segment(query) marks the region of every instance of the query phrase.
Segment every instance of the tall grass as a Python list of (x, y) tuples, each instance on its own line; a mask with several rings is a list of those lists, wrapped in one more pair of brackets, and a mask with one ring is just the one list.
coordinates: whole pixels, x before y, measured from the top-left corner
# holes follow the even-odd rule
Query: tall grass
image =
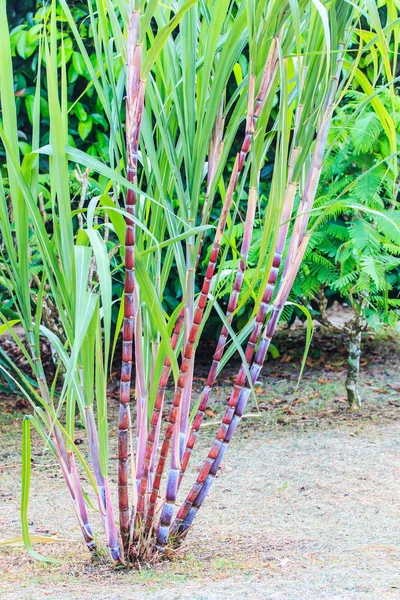
[[(339, 0), (330, 3), (240, 0), (188, 0), (169, 6), (161, 2), (88, 1), (96, 58), (89, 56), (66, 1), (53, 2), (45, 14), (33, 116), (32, 152), (20, 157), (11, 55), (8, 41), (5, 2), (0, 1), (0, 91), (3, 121), (0, 133), (5, 152), (0, 201), (3, 274), (30, 349), (14, 334), (13, 325), (2, 315), (3, 326), (12, 335), (37, 379), (39, 391), (26, 382), (22, 390), (32, 402), (33, 412), (24, 426), (26, 458), (31, 423), (57, 457), (88, 548), (96, 550), (80, 475), (85, 471), (96, 498), (111, 558), (116, 563), (135, 563), (156, 558), (182, 542), (207, 494), (264, 363), (269, 346), (307, 246), (309, 221), (321, 172), (329, 128), (335, 108), (358, 69), (362, 51), (358, 36), (361, 14), (374, 27), (368, 45), (386, 57), (382, 68), (391, 76), (392, 57), (388, 51), (392, 28), (381, 26), (375, 3), (355, 5)], [(111, 128), (108, 164), (68, 145), (68, 75), (64, 64), (63, 24), (57, 18), (57, 3), (71, 31)], [(107, 386), (111, 355), (117, 341), (111, 336), (112, 280), (107, 244), (109, 229), (118, 243), (125, 271), (125, 287), (119, 311), (116, 336), (123, 331), (118, 438), (118, 527), (110, 490)], [(221, 425), (196, 481), (176, 513), (177, 497), (217, 375), (236, 350), (242, 360)], [(198, 344), (211, 310), (218, 312), (223, 326), (201, 397), (193, 394), (193, 378)], [(85, 167), (98, 179), (98, 194), (83, 208), (72, 209), (68, 178), (73, 164)], [(39, 149), (41, 78), (46, 76), (50, 114), (50, 144)], [(52, 233), (46, 230), (38, 200), (38, 176), (43, 170), (49, 172)], [(55, 382), (48, 382), (41, 361), (41, 337), (47, 337), (59, 361)], [(253, 241), (255, 219), (262, 223), (260, 257), (251, 283), (246, 279), (249, 249)], [(48, 296), (56, 306), (59, 323), (58, 332), (42, 324), (42, 303)], [(77, 414), (86, 427), (89, 449), (87, 457), (73, 443)], [(39, 289), (32, 289), (29, 258), (33, 247), (40, 255)], [(235, 318), (244, 302), (253, 302), (253, 311), (246, 325), (238, 329)], [(168, 282), (176, 271), (183, 299), (171, 303)], [(272, 161), (272, 176), (266, 192), (260, 194), (261, 172), (267, 161)], [(230, 279), (233, 283), (226, 312), (220, 304), (220, 293)], [(244, 236), (239, 248), (236, 243), (235, 225), (244, 221)], [(166, 402), (166, 387), (171, 378), (174, 384), (172, 402)], [(195, 283), (203, 262), (207, 264), (199, 290)], [(24, 509), (24, 536), (27, 549), (31, 550)], [(27, 509), (29, 479), (25, 477), (24, 504)]]

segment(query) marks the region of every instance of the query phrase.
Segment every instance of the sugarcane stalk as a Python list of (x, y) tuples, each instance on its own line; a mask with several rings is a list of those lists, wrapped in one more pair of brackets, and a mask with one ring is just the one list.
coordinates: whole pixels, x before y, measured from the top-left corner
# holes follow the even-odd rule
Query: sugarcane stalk
[(135, 384), (136, 404), (137, 408), (136, 419), (136, 447), (137, 451), (135, 472), (136, 488), (138, 487), (141, 478), (143, 458), (146, 444), (147, 434), (147, 415), (148, 407), (145, 376), (145, 369), (143, 357), (142, 328), (142, 313), (139, 306), (139, 293), (138, 285), (136, 285), (135, 294), (136, 294), (135, 313), (134, 324), (135, 322), (134, 333), (135, 372), (136, 370)]
[[(189, 417), (192, 393), (192, 389), (194, 366), (194, 360), (192, 359), (189, 365), (185, 383), (179, 417), (174, 435), (180, 439), (174, 446), (178, 446), (177, 451), (177, 456), (174, 457), (177, 467), (179, 468), (186, 441)], [(194, 249), (193, 238), (189, 238), (187, 243), (186, 252), (186, 263), (187, 267), (186, 280), (185, 309), (184, 332), (184, 345), (187, 344), (193, 322), (194, 312), (194, 297), (195, 269), (193, 262)], [(192, 223), (194, 226), (194, 219)]]
[(115, 564), (121, 562), (121, 555), (117, 530), (114, 517), (113, 503), (112, 503), (109, 491), (109, 484), (107, 478), (103, 476), (101, 471), (98, 434), (93, 411), (93, 404), (85, 408), (85, 419), (88, 438), (89, 448), (93, 470), (98, 489), (97, 498), (104, 529), (112, 560)]
[[(169, 447), (169, 443), (177, 416), (188, 367), (193, 354), (193, 348), (201, 322), (217, 260), (219, 249), (227, 218), (240, 175), (242, 171), (245, 159), (250, 151), (257, 121), (262, 111), (271, 88), (274, 82), (278, 66), (278, 46), (277, 39), (273, 38), (261, 80), (260, 89), (253, 106), (252, 97), (249, 106), (246, 122), (246, 129), (244, 141), (235, 161), (211, 252), (210, 259), (199, 300), (193, 325), (188, 342), (185, 348), (177, 386), (160, 456), (149, 504), (146, 526), (150, 527), (152, 522), (159, 489)], [(178, 487), (180, 470), (176, 468), (171, 468), (169, 474), (166, 493), (166, 498), (161, 515), (157, 535), (157, 547), (162, 549), (167, 541)]]
[[(71, 466), (74, 460), (67, 451), (62, 433), (57, 424), (52, 422), (50, 410), (45, 409), (46, 416), (49, 422), (50, 428), (50, 436), (52, 440), (57, 458), (76, 514), (78, 519), (85, 542), (90, 552), (96, 551), (96, 545), (93, 537), (92, 528), (88, 519), (86, 508), (77, 470), (72, 475)], [(35, 364), (36, 376), (41, 397), (46, 405), (50, 408), (54, 408), (49, 392), (41, 359), (36, 350), (33, 330), (28, 330), (28, 341), (33, 363)]]
[[(124, 303), (124, 310), (122, 356), (120, 388), (120, 409), (118, 425), (118, 490), (120, 529), (124, 547), (129, 543), (130, 518), (129, 513), (128, 478), (129, 441), (131, 377), (133, 349), (133, 338), (137, 309), (134, 250), (135, 240), (135, 223), (127, 216), (126, 221), (125, 248), (125, 278), (123, 299)], [(131, 11), (128, 32), (127, 65), (126, 135), (127, 159), (127, 177), (130, 182), (137, 185), (138, 146), (144, 101), (145, 82), (141, 79), (142, 45), (138, 43), (140, 17), (139, 12), (134, 10), (133, 2), (131, 2)], [(136, 203), (136, 191), (128, 189), (126, 195), (126, 212), (135, 217)]]
[[(343, 57), (339, 54), (336, 73), (332, 78), (332, 82), (327, 97), (320, 130), (317, 136), (316, 144), (296, 219), (279, 290), (276, 298), (272, 305), (273, 309), (257, 351), (254, 362), (250, 370), (251, 380), (254, 384), (261, 371), (272, 338), (274, 334), (282, 311), (297, 273), (308, 242), (308, 237), (305, 232), (308, 224), (309, 216), (306, 212), (313, 206), (322, 167), (322, 160), (333, 111), (333, 103), (337, 88)], [(230, 398), (229, 403), (216, 438), (196, 482), (178, 513), (173, 528), (173, 534), (185, 535), (192, 523), (211, 486), (230, 440), (235, 432), (244, 410), (251, 389), (243, 373), (245, 367), (241, 365), (242, 376), (237, 378)], [(246, 349), (246, 360), (250, 363)]]
[[(178, 512), (172, 528), (172, 533), (179, 536), (181, 541), (191, 526), (198, 510), (206, 497), (220, 465), (228, 445), (235, 432), (243, 414), (251, 389), (247, 376), (243, 385), (237, 386), (237, 379), (215, 440), (195, 483)], [(255, 383), (259, 376), (271, 341), (276, 329), (278, 322), (306, 249), (308, 241), (307, 234), (292, 263), (292, 267), (289, 271), (277, 296), (272, 305), (271, 314), (258, 347), (253, 364), (250, 369), (251, 383)]]
[(75, 509), (82, 532), (88, 548), (92, 553), (95, 549), (95, 544), (91, 527), (88, 518), (80, 480), (75, 459), (73, 452), (68, 452), (69, 464), (69, 470), (71, 477), (71, 484), (74, 494), (75, 501), (74, 504)]
[[(170, 359), (166, 357), (151, 420), (149, 435), (149, 439), (153, 446), (152, 454), (150, 462), (150, 469), (149, 478), (151, 487), (153, 482), (155, 464), (159, 439), (161, 428), (161, 415), (163, 407), (166, 386), (168, 381), (171, 369)], [(211, 186), (221, 157), (223, 146), (222, 135), (223, 137), (224, 121), (221, 104), (219, 111), (214, 127), (209, 149), (207, 184), (206, 198), (203, 210), (201, 222), (207, 224), (204, 219), (205, 213), (205, 208), (208, 204), (208, 200), (210, 196)], [(176, 322), (171, 339), (171, 346), (174, 351), (177, 345), (182, 326), (185, 321), (185, 306), (181, 311)], [(200, 258), (205, 233), (203, 230), (197, 251), (194, 271), (196, 271)], [(193, 314), (188, 321), (192, 322)]]
[[(210, 210), (206, 210), (209, 204), (212, 185), (214, 181), (216, 172), (221, 158), (223, 147), (223, 140), (224, 124), (225, 120), (223, 116), (223, 102), (221, 101), (216, 119), (214, 125), (209, 146), (207, 172), (207, 182), (206, 195), (201, 217), (201, 223), (207, 224)], [(188, 239), (187, 256), (187, 290), (186, 294), (187, 310), (185, 321), (185, 344), (187, 340), (193, 320), (194, 310), (194, 276), (197, 269), (201, 254), (204, 241), (205, 231), (203, 231), (200, 238), (194, 268), (190, 268), (193, 242)], [(188, 437), (189, 416), (191, 403), (194, 365), (194, 360), (192, 360), (188, 370), (183, 397), (182, 407), (180, 416), (178, 420), (180, 425), (179, 460), (179, 464), (182, 459), (187, 441)], [(254, 95), (254, 78), (252, 78), (253, 90)]]
[[(289, 220), (292, 213), (294, 199), (299, 183), (292, 180), (293, 172), (300, 150), (295, 144), (303, 106), (299, 104), (296, 114), (296, 119), (293, 137), (293, 146), (288, 173), (288, 185), (286, 190), (275, 252), (262, 303), (265, 307), (271, 300), (282, 258), (289, 227)], [(223, 327), (207, 380), (201, 395), (199, 406), (194, 420), (182, 460), (178, 488), (186, 470), (204, 415), (212, 388), (215, 382), (218, 367), (223, 355), (226, 342), (222, 343), (221, 336), (225, 327)], [(250, 361), (256, 345), (261, 334), (261, 328), (266, 317), (267, 311), (262, 311), (257, 317), (249, 343), (246, 349), (246, 355)], [(230, 318), (230, 314), (226, 313), (226, 319)], [(236, 305), (231, 312), (236, 311), (237, 301)], [(243, 246), (241, 251), (243, 255)], [(229, 310), (230, 299), (228, 306)]]
[[(190, 457), (197, 435), (201, 423), (207, 406), (209, 397), (215, 381), (219, 364), (223, 357), (229, 333), (227, 326), (223, 324), (211, 366), (207, 377), (205, 386), (202, 392), (200, 403), (191, 430), (182, 459), (178, 484), (178, 489), (188, 464)], [(226, 320), (230, 323), (238, 304), (239, 297), (243, 282), (252, 235), (254, 224), (255, 213), (257, 202), (257, 189), (254, 187), (250, 187), (245, 224), (244, 233), (240, 253), (241, 257), (239, 262), (238, 269), (233, 287), (228, 303), (226, 314)]]

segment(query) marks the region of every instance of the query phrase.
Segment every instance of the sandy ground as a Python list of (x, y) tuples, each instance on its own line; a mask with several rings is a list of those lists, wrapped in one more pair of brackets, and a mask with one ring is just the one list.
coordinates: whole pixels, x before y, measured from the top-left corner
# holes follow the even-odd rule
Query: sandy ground
[[(106, 556), (93, 564), (85, 548), (57, 466), (48, 453), (43, 454), (43, 445), (33, 436), (32, 486), (29, 513), (31, 534), (57, 535), (62, 541), (54, 545), (36, 546), (37, 550), (60, 561), (51, 565), (34, 561), (20, 548), (0, 547), (0, 598), (10, 600), (31, 599), (84, 600), (94, 598), (100, 600), (141, 599), (194, 600), (244, 599), (259, 600), (353, 600), (400, 599), (400, 363), (398, 342), (365, 342), (363, 357), (362, 392), (366, 405), (360, 415), (348, 415), (344, 398), (344, 354), (333, 349), (341, 346), (336, 342), (330, 347), (326, 339), (315, 337), (301, 387), (295, 388), (304, 344), (289, 337), (277, 360), (268, 364), (257, 394), (260, 412), (259, 417), (253, 404), (248, 409), (253, 416), (243, 423), (228, 452), (210, 495), (199, 514), (181, 555), (174, 561), (141, 572), (111, 569)], [(0, 413), (0, 538), (19, 536), (20, 416), (7, 408)], [(212, 440), (212, 421), (217, 420), (227, 393), (228, 378), (217, 389), (206, 427), (202, 431), (185, 484), (191, 484)], [(111, 448), (111, 471), (113, 482), (116, 470), (115, 449)], [(99, 532), (97, 515), (91, 512), (91, 520)], [(84, 440), (79, 449), (86, 455), (87, 447)]]
[[(41, 546), (40, 550), (61, 560), (61, 565), (47, 565), (34, 562), (20, 549), (4, 549), (0, 556), (1, 573), (0, 597), (11, 599), (40, 599), (48, 597), (60, 599), (195, 599), (210, 600), (226, 598), (274, 599), (354, 599), (400, 598), (399, 492), (400, 448), (400, 424), (345, 426), (339, 429), (316, 431), (272, 431), (260, 423), (256, 430), (248, 428), (243, 439), (231, 447), (228, 466), (223, 470), (186, 543), (186, 555), (173, 563), (140, 573), (111, 571), (106, 564), (92, 565), (84, 549), (69, 506), (64, 500), (62, 483), (56, 466), (45, 457), (35, 458), (36, 477), (31, 497), (32, 532), (57, 532), (58, 536), (69, 540), (53, 546)], [(9, 446), (7, 459), (11, 468), (2, 472), (0, 492), (0, 522), (3, 536), (18, 533), (18, 487), (16, 482), (19, 466), (11, 466), (16, 457)]]

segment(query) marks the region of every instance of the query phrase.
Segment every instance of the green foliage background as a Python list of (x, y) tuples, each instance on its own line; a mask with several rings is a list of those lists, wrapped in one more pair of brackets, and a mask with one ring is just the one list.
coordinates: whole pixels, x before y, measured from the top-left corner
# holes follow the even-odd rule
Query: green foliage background
[[(67, 26), (63, 35), (65, 59), (67, 65), (68, 87), (68, 99), (79, 98), (73, 102), (69, 100), (69, 145), (83, 150), (91, 155), (107, 159), (108, 155), (108, 144), (109, 126), (102, 113), (102, 108), (84, 63), (81, 53), (77, 51), (76, 44)], [(27, 6), (33, 7), (37, 2), (23, 2), (15, 6), (13, 22), (17, 24), (11, 30), (10, 38), (16, 73), (15, 84), (15, 92), (18, 97), (18, 120), (20, 135), (20, 146), (24, 155), (30, 151), (29, 139), (32, 122), (32, 113), (38, 62), (39, 44), (42, 27), (41, 21), (44, 10), (48, 12), (49, 8), (42, 8), (22, 14)], [(96, 69), (96, 57), (93, 46), (93, 39), (88, 22), (87, 5), (74, 1), (70, 7), (81, 34), (85, 38), (86, 48)], [(41, 96), (41, 114), (43, 126), (49, 123), (49, 109), (44, 78)], [(44, 126), (41, 144), (47, 144), (49, 133)], [(58, 12), (59, 22), (65, 20), (59, 7)], [(59, 65), (62, 58), (59, 54)]]
[[(311, 311), (316, 311), (315, 298), (322, 289), (330, 302), (334, 299), (350, 303), (361, 294), (368, 294), (369, 300), (365, 315), (371, 327), (377, 328), (384, 324), (395, 325), (398, 319), (400, 284), (400, 242), (395, 228), (391, 227), (387, 218), (367, 211), (390, 212), (390, 218), (399, 219), (392, 209), (397, 208), (399, 184), (392, 163), (384, 161), (390, 154), (390, 144), (378, 116), (370, 105), (360, 110), (366, 94), (360, 88), (349, 91), (337, 113), (331, 135), (332, 151), (320, 185), (320, 197), (316, 204), (319, 214), (313, 221), (319, 224), (312, 237), (303, 266), (293, 289), (291, 300), (305, 303)], [(109, 154), (109, 124), (102, 114), (102, 108), (81, 55), (69, 28), (65, 26), (64, 43), (68, 80), (69, 103), (69, 144), (105, 161)], [(32, 151), (29, 142), (31, 130), (42, 16), (43, 10), (35, 0), (7, 2), (11, 26), (11, 42), (16, 75), (15, 80), (20, 148), (24, 155)], [(98, 68), (86, 3), (70, 1), (69, 5), (94, 67)], [(177, 307), (182, 297), (181, 285), (177, 276), (168, 283), (169, 290), (164, 297), (164, 306), (168, 313)], [(44, 77), (41, 95), (42, 146), (49, 142), (49, 110)], [(266, 166), (261, 171), (260, 192), (268, 193), (274, 157), (274, 143), (267, 154)], [(360, 67), (370, 80), (378, 83), (376, 58), (372, 52), (361, 58)], [(400, 100), (386, 89), (380, 94), (387, 110), (400, 122)], [(256, 222), (255, 234), (249, 258), (251, 267), (258, 263), (261, 234)], [(82, 186), (82, 173), (70, 173), (70, 184), (77, 208)], [(118, 260), (114, 258), (114, 297), (121, 295), (123, 285)], [(213, 310), (207, 325), (210, 337), (216, 337), (221, 326), (219, 316)], [(239, 321), (247, 322), (253, 304), (251, 294), (237, 314)], [(88, 176), (85, 206), (99, 190), (97, 182)], [(209, 257), (203, 253), (196, 277), (196, 293)], [(283, 318), (289, 320), (302, 314), (294, 306), (285, 308)], [(46, 177), (42, 175), (40, 184), (46, 207), (49, 192)], [(221, 306), (227, 300), (231, 281), (226, 281), (220, 291), (222, 295)], [(248, 57), (242, 54), (238, 61), (243, 75), (248, 71)], [(244, 229), (239, 224), (234, 233), (239, 244)], [(244, 285), (243, 296), (251, 285), (251, 268), (247, 273), (248, 286)], [(13, 301), (4, 297), (4, 288), (3, 304), (11, 310)], [(344, 207), (351, 202), (360, 204), (357, 210)], [(240, 82), (239, 78), (231, 82), (232, 94)], [(231, 263), (232, 250), (228, 248), (227, 269)], [(384, 21), (387, 9), (383, 3), (380, 12)], [(214, 217), (218, 214), (220, 200), (214, 205)], [(109, 248), (117, 242), (111, 235)], [(338, 140), (335, 134), (335, 126), (341, 133)], [(359, 113), (355, 120), (350, 118), (354, 111)], [(58, 17), (61, 23), (64, 19), (60, 9)], [(328, 207), (335, 203), (334, 215)], [(122, 118), (126, 107), (120, 106)], [(237, 149), (233, 147), (232, 164)], [(320, 219), (322, 210), (327, 214)], [(400, 129), (397, 124), (398, 139)]]

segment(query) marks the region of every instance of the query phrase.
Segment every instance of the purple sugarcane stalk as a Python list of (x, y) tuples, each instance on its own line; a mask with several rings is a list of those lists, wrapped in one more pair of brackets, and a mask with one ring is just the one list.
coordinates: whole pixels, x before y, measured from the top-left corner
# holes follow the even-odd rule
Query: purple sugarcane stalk
[(117, 530), (114, 517), (113, 505), (110, 497), (108, 480), (103, 476), (101, 471), (99, 449), (98, 434), (92, 406), (85, 408), (85, 416), (89, 447), (94, 474), (98, 488), (97, 499), (105, 533), (113, 562), (118, 563), (121, 561), (121, 555)]
[(80, 480), (74, 455), (72, 452), (68, 452), (70, 481), (73, 492), (74, 499), (73, 503), (84, 538), (90, 551), (93, 552), (95, 548), (95, 543), (93, 537), (93, 533), (88, 518)]
[[(191, 333), (187, 344), (185, 348), (180, 373), (167, 428), (150, 499), (146, 527), (151, 526), (163, 472), (169, 447), (169, 442), (177, 417), (183, 389), (187, 372), (193, 353), (193, 348), (202, 318), (212, 278), (214, 274), (220, 244), (225, 227), (226, 221), (244, 162), (250, 150), (257, 121), (263, 109), (270, 90), (274, 82), (278, 66), (278, 46), (276, 38), (272, 40), (271, 46), (261, 80), (260, 89), (253, 107), (253, 94), (249, 95), (249, 104), (251, 108), (247, 113), (245, 138), (241, 150), (236, 159), (227, 191), (216, 235), (210, 257), (209, 264), (200, 297)], [(157, 536), (157, 542), (158, 548), (162, 549), (166, 544), (172, 519), (178, 486), (180, 469), (171, 467), (169, 474), (166, 493), (166, 498), (162, 511)], [(249, 86), (255, 86), (253, 81)]]
[[(134, 260), (135, 226), (134, 221), (126, 217), (125, 249), (125, 266), (124, 307), (122, 361), (120, 387), (120, 409), (118, 425), (118, 487), (120, 531), (125, 546), (129, 539), (129, 520), (128, 473), (130, 415), (130, 399), (134, 325), (137, 314), (136, 305), (136, 286), (134, 270), (135, 264)], [(141, 78), (142, 48), (138, 41), (140, 16), (131, 3), (131, 13), (128, 32), (127, 69), (126, 133), (127, 159), (127, 179), (133, 184), (137, 185), (137, 168), (139, 136), (143, 110), (145, 83)], [(135, 216), (136, 194), (132, 189), (128, 189), (126, 195), (126, 210), (130, 215)]]

